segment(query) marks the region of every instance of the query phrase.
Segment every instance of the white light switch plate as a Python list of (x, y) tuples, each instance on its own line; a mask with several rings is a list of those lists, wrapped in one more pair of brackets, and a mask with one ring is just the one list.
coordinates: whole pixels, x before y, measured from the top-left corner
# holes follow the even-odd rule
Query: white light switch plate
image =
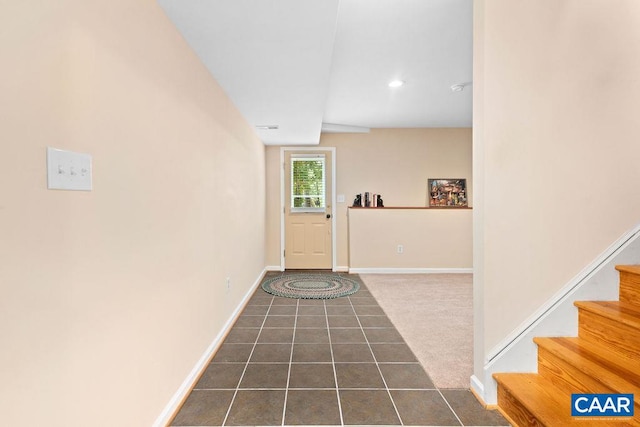
[(92, 191), (92, 158), (90, 154), (79, 153), (47, 147), (47, 173), (48, 189)]
[(340, 203), (344, 203), (345, 201), (345, 195), (344, 195), (340, 194), (342, 195), (337, 195), (337, 202)]

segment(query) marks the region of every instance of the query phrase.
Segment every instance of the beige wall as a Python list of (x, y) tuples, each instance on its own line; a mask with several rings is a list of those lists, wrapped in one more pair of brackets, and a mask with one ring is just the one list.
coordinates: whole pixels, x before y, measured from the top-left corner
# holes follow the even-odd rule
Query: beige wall
[(281, 224), (281, 220), (280, 213), (282, 204), (280, 200), (281, 196), (280, 173), (280, 147), (274, 146), (267, 146), (265, 152), (266, 200), (266, 223), (265, 246), (265, 252), (266, 264), (271, 268), (280, 268), (280, 254), (281, 238), (280, 234)]
[[(1, 368), (0, 405), (3, 425), (92, 426), (151, 426), (264, 268), (264, 147), (153, 0), (61, 0), (49, 2), (4, 2), (0, 9), (2, 77), (0, 81), (0, 143), (3, 149), (0, 185), (0, 364)], [(92, 154), (94, 171), (92, 192), (48, 191), (46, 187), (45, 153), (47, 145)], [(226, 292), (225, 277), (231, 277), (231, 290)]]
[[(349, 265), (351, 269), (391, 269), (402, 269), (410, 271), (442, 271), (453, 272), (471, 270), (473, 265), (472, 254), (472, 211), (468, 209), (371, 209), (355, 208), (348, 210), (349, 254)], [(403, 245), (402, 253), (398, 253), (398, 245)]]
[[(428, 178), (466, 178), (469, 192), (473, 190), (471, 179), (471, 129), (452, 129), (373, 129), (369, 134), (322, 134), (320, 143), (321, 147), (336, 147), (337, 195), (345, 194), (345, 203), (337, 204), (337, 267), (348, 267), (347, 207), (351, 205), (356, 194), (367, 191), (382, 194), (386, 206), (426, 206)], [(280, 265), (279, 155), (280, 147), (267, 147), (267, 183), (268, 191), (267, 214), (267, 265)]]
[(640, 192), (636, 191), (640, 178), (640, 119), (640, 62), (636, 53), (640, 50), (640, 3), (635, 0), (551, 1), (492, 0), (475, 2), (474, 151), (476, 196), (475, 240), (476, 284), (483, 298), (476, 298), (476, 337), (481, 345), (476, 348), (476, 376), (485, 355), (575, 275), (620, 236), (640, 222)]

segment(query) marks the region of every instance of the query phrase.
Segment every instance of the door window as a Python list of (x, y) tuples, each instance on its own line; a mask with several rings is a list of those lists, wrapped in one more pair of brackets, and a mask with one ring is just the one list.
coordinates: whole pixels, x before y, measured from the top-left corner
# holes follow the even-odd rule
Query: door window
[(325, 194), (325, 155), (306, 155), (302, 157), (291, 156), (291, 212), (324, 212), (326, 207)]

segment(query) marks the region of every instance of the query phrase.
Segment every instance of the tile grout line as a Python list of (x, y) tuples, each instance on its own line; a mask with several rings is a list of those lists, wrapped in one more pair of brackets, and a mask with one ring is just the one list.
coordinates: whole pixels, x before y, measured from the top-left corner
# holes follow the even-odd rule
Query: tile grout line
[(439, 388), (436, 388), (438, 392), (444, 401), (450, 409), (460, 424), (460, 426), (464, 426), (464, 425), (458, 416), (442, 393)]
[(284, 401), (282, 415), (282, 426), (286, 425), (285, 424), (285, 420), (290, 381), (291, 369), (293, 360), (293, 356), (297, 324), (300, 302), (297, 298), (296, 305), (296, 310), (294, 318), (293, 332), (291, 344), (290, 357), (288, 365), (287, 381), (285, 391)]
[[(404, 426), (404, 424), (401, 416), (394, 400), (389, 389), (383, 374), (380, 368), (379, 363), (372, 349), (371, 345), (362, 325), (360, 321), (360, 317), (357, 312), (350, 298), (349, 299), (350, 305), (355, 314), (362, 333), (365, 339), (367, 345), (370, 351), (377, 369), (382, 380), (385, 388), (393, 406), (401, 426)], [(385, 312), (385, 317), (387, 317)]]
[(341, 426), (345, 426), (344, 421), (342, 408), (340, 398), (340, 393), (338, 384), (336, 367), (333, 349), (333, 343), (331, 337), (331, 329), (329, 323), (329, 317), (326, 304), (326, 301), (323, 301), (323, 306), (325, 314), (325, 322), (326, 324), (329, 343), (331, 356), (331, 364), (333, 372), (338, 408), (340, 419)]
[[(284, 391), (288, 389), (284, 387), (251, 387), (247, 388), (243, 388), (242, 391), (254, 391), (277, 390)], [(438, 391), (438, 388), (390, 388), (390, 390), (397, 391)], [(373, 387), (341, 387), (342, 390), (360, 391), (361, 390), (373, 391), (378, 390), (382, 390), (385, 388)], [(296, 387), (294, 390), (306, 391), (315, 390), (335, 390), (335, 387)], [(202, 391), (231, 391), (236, 389), (234, 388), (200, 388), (193, 390)], [(354, 364), (351, 362), (343, 362), (346, 364)], [(366, 362), (367, 365), (372, 364), (371, 362)], [(311, 365), (316, 363), (310, 362)]]
[(234, 393), (226, 413), (222, 423), (220, 425), (225, 426), (234, 402), (239, 390), (239, 387), (241, 383), (248, 368), (249, 363), (254, 352), (261, 334), (263, 330), (270, 310), (273, 304), (274, 298), (272, 297), (266, 313), (265, 312), (264, 318), (260, 327), (260, 330), (256, 338), (251, 351), (245, 364), (245, 366), (236, 386)]

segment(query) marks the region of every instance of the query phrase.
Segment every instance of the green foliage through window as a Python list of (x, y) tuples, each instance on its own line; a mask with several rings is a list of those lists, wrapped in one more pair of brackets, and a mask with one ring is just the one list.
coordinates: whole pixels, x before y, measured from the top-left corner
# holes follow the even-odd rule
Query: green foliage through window
[(291, 158), (291, 208), (325, 208), (325, 158)]

